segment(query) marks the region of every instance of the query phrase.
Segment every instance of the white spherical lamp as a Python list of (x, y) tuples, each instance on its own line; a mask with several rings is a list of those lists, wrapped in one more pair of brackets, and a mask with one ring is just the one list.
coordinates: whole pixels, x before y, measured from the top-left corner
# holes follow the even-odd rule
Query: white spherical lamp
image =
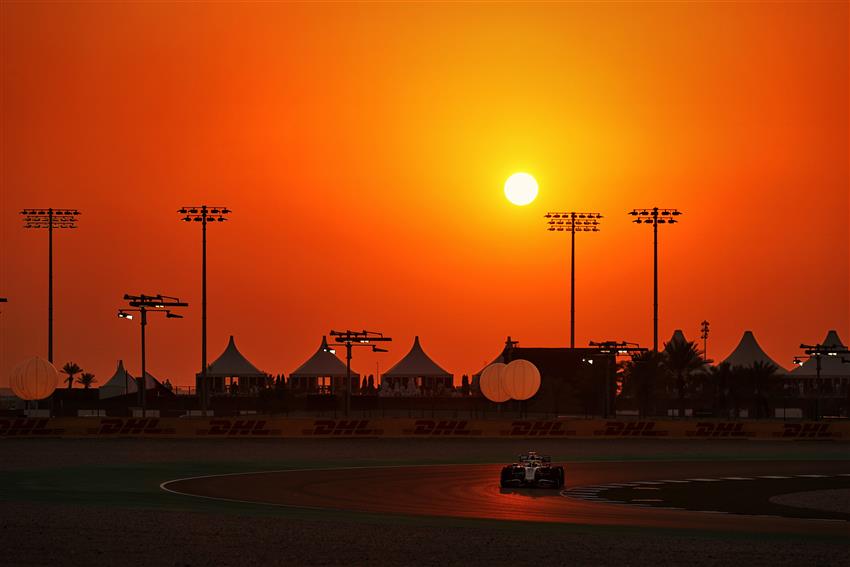
[(505, 390), (503, 386), (503, 375), (506, 365), (502, 363), (493, 363), (484, 369), (481, 374), (479, 382), (481, 392), (487, 399), (493, 402), (499, 403), (509, 400), (510, 396)]
[(505, 367), (502, 376), (503, 388), (508, 394), (512, 398), (516, 400), (527, 400), (538, 392), (541, 382), (540, 372), (534, 364), (526, 360), (519, 359), (511, 362)]
[(39, 400), (49, 397), (55, 390), (59, 382), (58, 370), (48, 361), (36, 356), (22, 362), (13, 370), (10, 380), (10, 387), (15, 395), (24, 401)]

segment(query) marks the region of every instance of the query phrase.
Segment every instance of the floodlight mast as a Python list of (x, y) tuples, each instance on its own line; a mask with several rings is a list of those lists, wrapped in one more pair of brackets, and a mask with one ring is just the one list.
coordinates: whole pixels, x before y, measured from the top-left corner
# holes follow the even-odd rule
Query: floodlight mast
[(202, 320), (201, 355), (202, 361), (198, 394), (202, 411), (205, 415), (209, 401), (209, 396), (207, 380), (207, 313), (206, 308), (207, 302), (206, 295), (206, 228), (208, 222), (225, 222), (232, 211), (226, 207), (220, 206), (198, 205), (200, 206), (185, 206), (178, 210), (179, 214), (183, 215), (182, 220), (186, 222), (200, 222), (202, 227), (202, 295), (201, 316)]
[(24, 229), (39, 229), (46, 228), (48, 233), (48, 361), (53, 363), (53, 239), (53, 229), (77, 229), (77, 218), (81, 213), (76, 209), (63, 209), (47, 208), (45, 209), (24, 209), (19, 212), (23, 215)]
[(590, 341), (589, 346), (595, 348), (600, 355), (606, 355), (606, 365), (604, 377), (604, 391), (603, 418), (607, 419), (611, 413), (616, 411), (611, 406), (611, 401), (608, 361), (610, 356), (616, 357), (621, 356), (634, 356), (649, 350), (639, 346), (638, 343), (622, 341)]
[(547, 219), (548, 231), (559, 232), (569, 232), (571, 236), (570, 275), (570, 349), (575, 348), (574, 333), (575, 327), (575, 232), (598, 232), (602, 215), (598, 213), (578, 212), (571, 211), (569, 212), (549, 212), (543, 217)]
[(328, 334), (334, 338), (336, 344), (346, 346), (346, 383), (344, 386), (344, 413), (347, 418), (350, 412), (351, 396), (351, 368), (352, 348), (356, 346), (370, 346), (373, 352), (389, 352), (385, 349), (379, 348), (378, 346), (370, 343), (379, 342), (388, 342), (393, 340), (389, 337), (384, 337), (382, 333), (364, 330), (360, 331), (339, 331), (331, 330)]
[(123, 298), (132, 309), (119, 309), (117, 317), (132, 320), (131, 312), (138, 312), (140, 316), (141, 338), (141, 377), (137, 380), (139, 395), (139, 402), (142, 409), (142, 416), (146, 416), (146, 336), (145, 329), (147, 325), (147, 315), (149, 311), (156, 313), (164, 313), (167, 318), (182, 318), (182, 315), (171, 313), (171, 308), (180, 307), (187, 307), (188, 303), (180, 301), (178, 297), (159, 295), (147, 295), (143, 294), (137, 295), (125, 294)]
[(639, 224), (644, 223), (653, 225), (653, 280), (654, 284), (653, 289), (653, 351), (658, 352), (658, 224), (674, 224), (679, 221), (675, 218), (683, 213), (675, 209), (671, 209), (654, 207), (650, 209), (634, 209), (627, 214), (638, 217), (633, 222)]

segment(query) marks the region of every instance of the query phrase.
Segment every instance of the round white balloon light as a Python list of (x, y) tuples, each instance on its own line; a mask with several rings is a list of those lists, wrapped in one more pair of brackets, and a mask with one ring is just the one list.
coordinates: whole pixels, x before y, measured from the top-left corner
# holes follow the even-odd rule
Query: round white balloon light
[(503, 386), (503, 377), (506, 365), (498, 362), (490, 365), (483, 370), (479, 380), (479, 384), (482, 394), (489, 400), (493, 402), (500, 403), (509, 400), (510, 396), (505, 390)]
[(503, 388), (513, 400), (526, 400), (535, 395), (538, 391), (541, 383), (541, 379), (539, 371), (535, 365), (527, 360), (518, 359), (509, 363), (505, 368), (502, 374)]
[(58, 370), (48, 361), (36, 356), (22, 362), (13, 370), (10, 380), (10, 387), (15, 395), (23, 400), (39, 400), (49, 397), (55, 390), (59, 382)]

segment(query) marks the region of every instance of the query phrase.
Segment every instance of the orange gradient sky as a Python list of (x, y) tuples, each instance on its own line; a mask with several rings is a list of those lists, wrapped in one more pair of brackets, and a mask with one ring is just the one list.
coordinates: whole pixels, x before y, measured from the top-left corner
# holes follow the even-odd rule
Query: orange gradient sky
[[(23, 229), (18, 211), (25, 207), (76, 207), (82, 211), (78, 230), (58, 233), (55, 242), (55, 356), (58, 366), (71, 359), (106, 382), (120, 358), (139, 373), (139, 324), (116, 318), (124, 292), (172, 294), (192, 303), (183, 321), (152, 317), (148, 330), (148, 368), (155, 376), (188, 385), (200, 365), (200, 229), (178, 221), (180, 205), (205, 202), (232, 207), (231, 221), (209, 229), (209, 359), (215, 359), (232, 333), (244, 354), (267, 372), (288, 374), (309, 356), (330, 328), (377, 329), (395, 338), (387, 355), (355, 351), (354, 369), (368, 374), (397, 362), (418, 333), (427, 352), (456, 375), (474, 372), (496, 355), (509, 333), (524, 346), (564, 346), (568, 343), (569, 236), (545, 231), (546, 210), (593, 210), (605, 215), (601, 233), (577, 236), (577, 344), (612, 339), (652, 344), (652, 228), (631, 224), (627, 211), (635, 207), (676, 207), (684, 212), (681, 224), (660, 229), (660, 335), (663, 341), (678, 327), (695, 340), (702, 319), (711, 321), (710, 358), (725, 358), (746, 328), (753, 330), (767, 352), (788, 367), (800, 341), (818, 341), (833, 327), (848, 341), (848, 7), (847, 3), (445, 4), (6, 3), (2, 5), (2, 294), (0, 385), (7, 386), (9, 369), (29, 355), (46, 356), (47, 234)], [(504, 199), (502, 182), (515, 171), (530, 171), (541, 185), (538, 199), (524, 208)]]

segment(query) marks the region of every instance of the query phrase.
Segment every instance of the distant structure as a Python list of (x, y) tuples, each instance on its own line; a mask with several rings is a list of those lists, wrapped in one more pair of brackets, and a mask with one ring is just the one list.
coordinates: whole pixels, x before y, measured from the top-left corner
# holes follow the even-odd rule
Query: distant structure
[(786, 368), (779, 364), (764, 351), (757, 341), (752, 331), (746, 330), (734, 351), (721, 362), (726, 363), (733, 367), (752, 367), (756, 362), (760, 362), (777, 366), (777, 375), (783, 375), (787, 374)]
[(436, 393), (441, 390), (449, 390), (453, 388), (453, 375), (436, 363), (425, 353), (420, 344), (419, 338), (417, 335), (409, 352), (397, 363), (381, 376), (381, 389), (391, 391), (395, 390), (402, 391), (411, 390), (415, 387), (424, 394)]
[[(328, 345), (326, 336), (323, 336), (320, 346), (316, 352), (305, 362), (289, 375), (289, 388), (295, 392), (315, 394), (334, 394), (341, 392), (347, 375), (346, 364), (336, 356)], [(360, 375), (352, 370), (351, 374), (352, 380), (352, 391), (358, 391)]]
[[(540, 373), (541, 384), (537, 393), (525, 403), (528, 410), (547, 412), (591, 415), (604, 413), (606, 395), (610, 395), (610, 390), (606, 391), (606, 384), (611, 385), (615, 383), (616, 366), (616, 355), (612, 353), (604, 354), (597, 348), (519, 347), (519, 342), (507, 337), (503, 351), (491, 363), (500, 362), (506, 364), (519, 359), (527, 360), (536, 366)], [(483, 369), (472, 376), (474, 387), (478, 385)]]
[(664, 350), (667, 351), (667, 345), (674, 343), (681, 343), (683, 344), (688, 342), (682, 330), (677, 328), (673, 333), (670, 339), (664, 343)]
[[(269, 381), (269, 375), (259, 369), (246, 358), (236, 347), (234, 338), (232, 334), (224, 351), (207, 369), (206, 376), (210, 386), (210, 391), (214, 393), (249, 393), (254, 392), (267, 386)], [(200, 387), (201, 375), (199, 372), (196, 376), (196, 387)]]
[[(117, 368), (112, 377), (98, 388), (98, 399), (108, 399), (137, 393), (138, 389), (137, 383), (133, 375), (126, 370), (123, 364), (123, 360), (119, 360)], [(156, 378), (147, 371), (145, 383), (146, 390), (154, 390), (158, 392), (166, 392), (170, 393), (166, 387)]]
[[(789, 373), (790, 377), (794, 378), (801, 395), (805, 397), (818, 396), (823, 397), (846, 396), (850, 387), (850, 360), (845, 356), (821, 356), (821, 361), (820, 379), (817, 378), (817, 360), (813, 358), (808, 359), (800, 366), (794, 369)], [(839, 349), (846, 349), (836, 330), (829, 330), (825, 338), (820, 344), (825, 347)]]

